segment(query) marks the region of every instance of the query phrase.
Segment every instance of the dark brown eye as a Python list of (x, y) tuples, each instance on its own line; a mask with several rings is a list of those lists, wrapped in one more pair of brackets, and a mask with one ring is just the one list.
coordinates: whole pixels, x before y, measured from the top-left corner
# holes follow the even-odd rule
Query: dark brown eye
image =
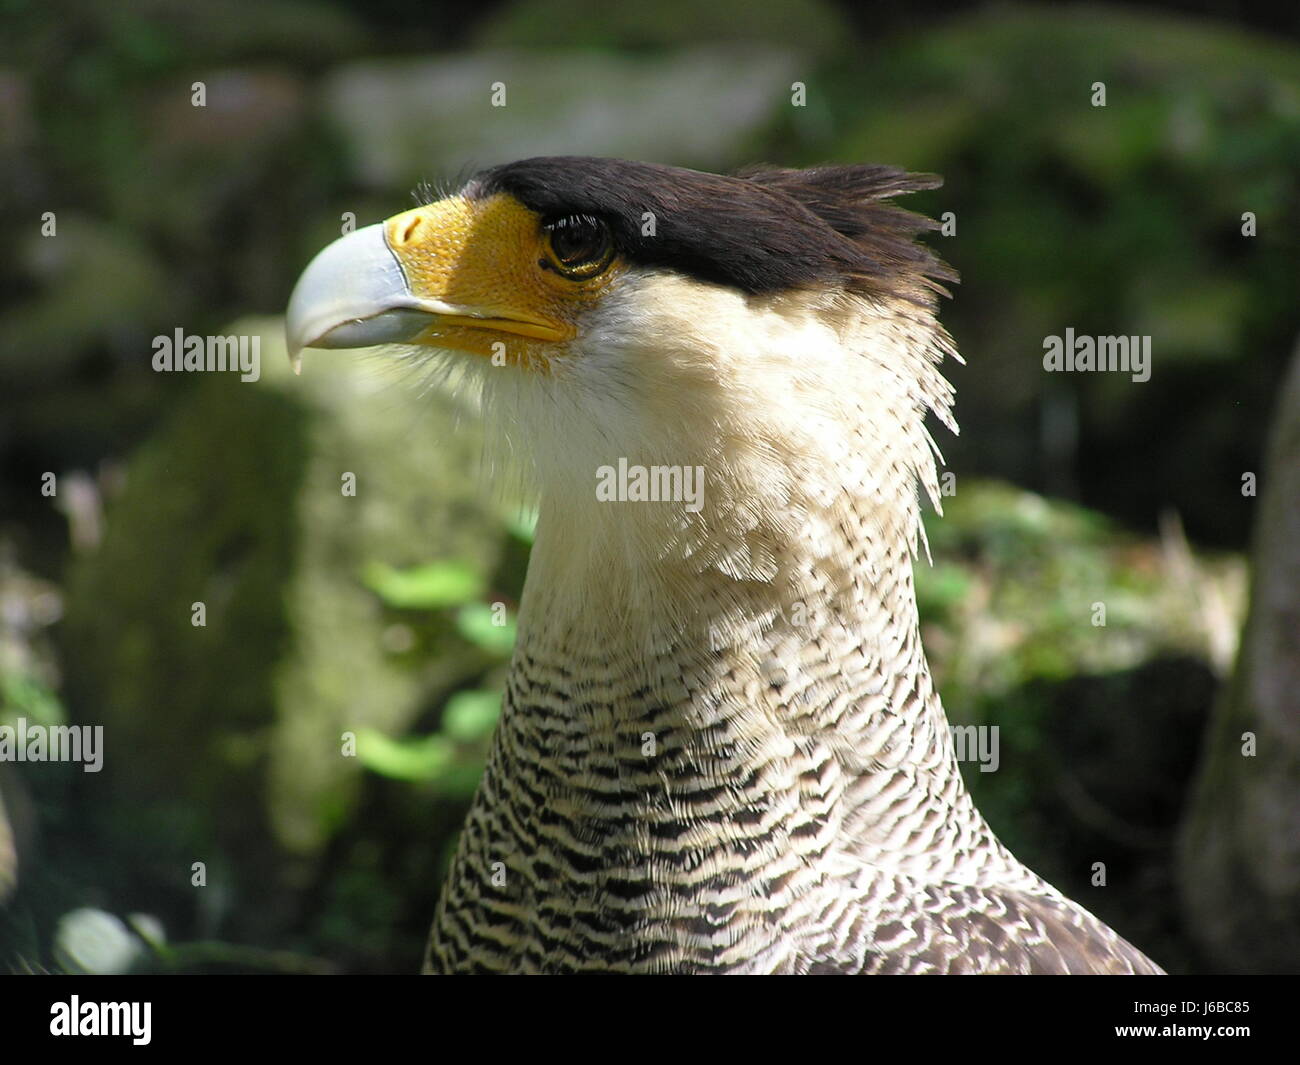
[(576, 214), (553, 218), (543, 225), (544, 241), (550, 265), (564, 276), (574, 279), (586, 279), (599, 275), (613, 259), (613, 245), (612, 234), (604, 221), (592, 215)]

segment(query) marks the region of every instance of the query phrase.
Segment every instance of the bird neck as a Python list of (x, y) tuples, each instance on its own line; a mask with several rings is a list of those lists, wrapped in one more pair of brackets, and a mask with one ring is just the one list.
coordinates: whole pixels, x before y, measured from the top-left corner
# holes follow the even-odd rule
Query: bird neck
[[(520, 619), (519, 638), (490, 773), (535, 779), (539, 787), (499, 791), (527, 804), (543, 793), (608, 838), (645, 819), (689, 827), (705, 847), (748, 839), (755, 810), (770, 811), (769, 831), (789, 843), (801, 831), (845, 859), (888, 862), (922, 876), (934, 875), (939, 851), (950, 864), (977, 850), (989, 835), (966, 795), (920, 641), (906, 523), (881, 516), (899, 512), (861, 502), (804, 522), (805, 534), (792, 539), (753, 530), (748, 552), (766, 565), (739, 577), (726, 558), (708, 561), (680, 550), (634, 555), (620, 536), (621, 515), (593, 508), (576, 524), (569, 504), (559, 514), (543, 506)], [(901, 811), (915, 814), (915, 830), (901, 842), (894, 831)]]
[[(495, 391), (492, 399), (520, 402), (518, 419), (540, 441), (566, 440), (571, 451), (543, 444), (536, 453), (541, 506), (505, 701), (479, 804), (515, 805), (508, 822), (524, 826), (558, 810), (656, 869), (664, 841), (691, 834), (700, 861), (714, 848), (755, 846), (755, 811), (761, 811), (763, 847), (785, 848), (819, 867), (833, 854), (923, 876), (1012, 876), (1017, 865), (995, 841), (968, 799), (920, 640), (912, 567), (922, 533), (919, 491), (938, 504), (936, 450), (924, 423), (929, 412), (951, 427), (951, 389), (936, 368), (951, 345), (931, 317), (909, 310), (838, 301), (813, 316), (798, 302), (734, 317), (742, 333), (729, 347), (635, 359), (638, 372), (694, 369), (673, 388), (642, 383), (635, 419), (593, 404), (588, 416), (553, 424), (563, 407), (555, 390)], [(690, 502), (595, 491), (592, 474), (614, 463), (611, 452), (631, 465), (687, 461), (704, 474), (704, 491)], [(685, 323), (671, 335), (688, 348), (700, 335)]]

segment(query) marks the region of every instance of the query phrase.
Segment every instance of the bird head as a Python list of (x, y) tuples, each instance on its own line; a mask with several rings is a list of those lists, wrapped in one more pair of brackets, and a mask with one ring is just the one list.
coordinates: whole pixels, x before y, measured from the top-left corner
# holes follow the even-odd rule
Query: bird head
[[(318, 254), (299, 280), (286, 315), (291, 357), (306, 347), (349, 348), (386, 344), (397, 357), (440, 370), (455, 365), (481, 392), (485, 417), (510, 456), (527, 462), (544, 509), (567, 514), (568, 536), (614, 542), (640, 555), (663, 555), (665, 541), (743, 578), (769, 576), (779, 543), (841, 521), (846, 507), (891, 535), (917, 536), (917, 480), (938, 500), (933, 445), (923, 423), (929, 411), (951, 426), (951, 389), (936, 368), (952, 344), (935, 317), (936, 295), (954, 275), (913, 238), (933, 223), (886, 203), (891, 196), (936, 186), (937, 179), (880, 166), (830, 166), (808, 170), (756, 169), (730, 176), (602, 158), (555, 157), (524, 160), (482, 171), (456, 192), (345, 236)], [(629, 467), (699, 469), (703, 475), (703, 503), (618, 501), (598, 506), (597, 473), (621, 462)]]

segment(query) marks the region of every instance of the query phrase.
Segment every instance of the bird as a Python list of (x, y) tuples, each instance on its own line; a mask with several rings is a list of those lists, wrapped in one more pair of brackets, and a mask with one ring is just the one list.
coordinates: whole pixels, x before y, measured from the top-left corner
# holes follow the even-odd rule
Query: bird
[(328, 244), (300, 275), (286, 310), (287, 345), (297, 370), (303, 349), (380, 347), (408, 366), (450, 375), (477, 398), (502, 466), (515, 467), (536, 495), (536, 527), (498, 725), (433, 920), (422, 968), (429, 973), (1157, 974), (1160, 968), (1101, 921), (1027, 868), (997, 839), (964, 786), (947, 720), (921, 643), (913, 569), (924, 548), (923, 495), (941, 514), (937, 449), (927, 417), (957, 432), (943, 360), (961, 358), (937, 311), (956, 275), (920, 238), (936, 224), (891, 201), (942, 182), (889, 165), (755, 166), (727, 175), (619, 159), (554, 155), (489, 166), (455, 189)]

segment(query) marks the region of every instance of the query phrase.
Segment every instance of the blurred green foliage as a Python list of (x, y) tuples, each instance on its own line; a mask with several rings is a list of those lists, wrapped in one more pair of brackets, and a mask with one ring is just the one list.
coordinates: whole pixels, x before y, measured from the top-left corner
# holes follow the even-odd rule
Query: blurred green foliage
[(380, 562), (371, 562), (364, 571), (363, 582), (389, 606), (401, 609), (437, 609), (442, 607), (465, 604), (481, 596), (484, 591), (483, 577), (470, 566), (458, 561), (445, 561), (408, 569), (400, 570)]

